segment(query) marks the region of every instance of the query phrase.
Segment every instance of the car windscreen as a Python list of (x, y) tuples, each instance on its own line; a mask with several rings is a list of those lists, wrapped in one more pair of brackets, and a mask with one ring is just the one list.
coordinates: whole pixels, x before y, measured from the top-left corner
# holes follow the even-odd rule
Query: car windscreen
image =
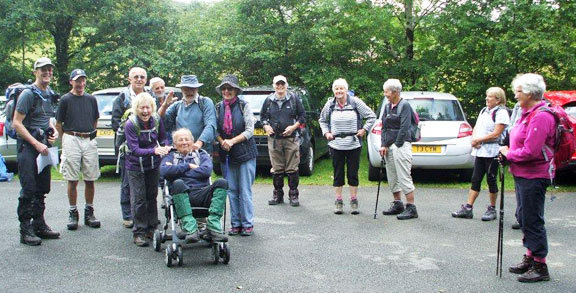
[(114, 99), (116, 98), (118, 94), (98, 94), (100, 95), (95, 95), (95, 96), (97, 100), (99, 112), (101, 117), (111, 115), (112, 111), (113, 103)]
[(248, 93), (250, 94), (245, 94), (239, 95), (239, 98), (249, 103), (253, 113), (259, 113), (265, 100), (268, 95), (269, 94), (254, 94)]
[(444, 100), (429, 98), (419, 98), (417, 99), (409, 99), (408, 101), (412, 107), (418, 114), (420, 121), (464, 121), (464, 116), (460, 107), (456, 100)]
[(576, 118), (576, 105), (574, 104), (569, 105), (564, 107), (566, 113), (570, 116), (574, 118)]

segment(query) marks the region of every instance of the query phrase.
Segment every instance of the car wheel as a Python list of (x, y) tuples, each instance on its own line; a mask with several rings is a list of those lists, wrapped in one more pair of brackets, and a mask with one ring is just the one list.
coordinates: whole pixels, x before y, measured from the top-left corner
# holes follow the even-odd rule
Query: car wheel
[(314, 146), (310, 145), (307, 152), (306, 157), (303, 163), (299, 165), (299, 174), (303, 176), (311, 176), (313, 172), (314, 164), (314, 152), (313, 147)]
[[(370, 182), (371, 181), (377, 181), (379, 180), (380, 172), (380, 168), (374, 167), (370, 164), (369, 163), (369, 168), (368, 173)], [(380, 179), (383, 180), (384, 180), (387, 178), (386, 173), (384, 170), (382, 170), (383, 172)]]

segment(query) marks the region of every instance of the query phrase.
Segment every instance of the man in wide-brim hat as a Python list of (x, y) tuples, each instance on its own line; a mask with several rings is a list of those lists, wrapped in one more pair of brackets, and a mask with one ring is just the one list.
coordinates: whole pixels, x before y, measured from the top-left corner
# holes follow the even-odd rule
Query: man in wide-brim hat
[(175, 86), (181, 88), (183, 96), (182, 100), (171, 104), (173, 99), (166, 99), (158, 111), (159, 115), (164, 118), (167, 129), (171, 132), (177, 129), (184, 128), (189, 129), (197, 140), (193, 143), (193, 149), (196, 150), (201, 148), (211, 153), (216, 131), (216, 116), (214, 104), (210, 98), (202, 96), (198, 94), (199, 88), (204, 84), (199, 82), (196, 75), (182, 75), (180, 83)]

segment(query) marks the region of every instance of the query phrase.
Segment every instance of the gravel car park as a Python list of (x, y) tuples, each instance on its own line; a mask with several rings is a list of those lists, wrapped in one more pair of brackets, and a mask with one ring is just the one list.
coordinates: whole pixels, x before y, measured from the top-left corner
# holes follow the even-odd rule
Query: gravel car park
[[(301, 162), (299, 166), (299, 171), (300, 175), (308, 176), (312, 175), (315, 161), (328, 153), (327, 143), (322, 134), (318, 121), (320, 111), (320, 107), (315, 104), (307, 90), (297, 87), (289, 87), (289, 90), (294, 92), (299, 95), (306, 111), (306, 123), (300, 126), (301, 141), (300, 142), (300, 152)], [(254, 135), (258, 150), (257, 167), (271, 167), (268, 150), (267, 136), (260, 122), (260, 110), (266, 98), (269, 94), (274, 93), (273, 86), (258, 86), (243, 89), (243, 93), (239, 97), (249, 103), (256, 119)], [(214, 160), (214, 170), (217, 174), (221, 174), (219, 154), (218, 151), (219, 146), (217, 143), (213, 152)]]
[[(467, 121), (461, 106), (457, 98), (451, 94), (434, 92), (401, 92), (401, 98), (407, 100), (412, 107), (419, 114), (422, 139), (420, 141), (412, 143), (412, 150), (413, 156), (412, 169), (434, 169), (455, 170), (463, 182), (471, 179), (473, 164), (473, 158), (470, 154), (471, 150), (472, 128)], [(373, 181), (378, 180), (382, 158), (379, 153), (381, 143), (382, 117), (384, 105), (389, 101), (384, 97), (378, 112), (378, 118), (368, 135), (369, 179)]]

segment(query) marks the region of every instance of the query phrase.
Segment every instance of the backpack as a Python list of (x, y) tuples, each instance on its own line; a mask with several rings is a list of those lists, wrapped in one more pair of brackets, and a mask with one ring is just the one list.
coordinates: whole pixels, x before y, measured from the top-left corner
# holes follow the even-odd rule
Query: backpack
[(137, 116), (133, 114), (132, 109), (130, 108), (125, 111), (122, 117), (118, 130), (116, 134), (115, 145), (118, 149), (118, 153), (116, 173), (119, 173), (119, 168), (120, 158), (131, 152), (126, 144), (125, 129), (126, 121), (130, 120), (134, 126), (136, 130), (137, 136), (144, 132), (144, 133), (153, 132), (157, 132), (159, 127), (161, 117), (156, 111), (152, 115), (154, 122), (154, 127), (146, 130), (142, 130), (137, 120)]
[[(27, 89), (31, 90), (35, 98), (30, 111), (31, 113), (35, 111), (36, 105), (38, 99), (44, 99), (40, 90), (34, 86), (30, 85), (25, 85), (17, 83), (10, 86), (6, 89), (5, 96), (7, 102), (4, 109), (5, 121), (5, 130), (7, 136), (13, 139), (17, 139), (17, 133), (12, 124), (14, 115), (15, 113), (18, 99), (22, 92)], [(49, 88), (49, 94), (54, 95), (53, 91)]]
[[(416, 142), (421, 140), (421, 128), (419, 116), (417, 112), (412, 109), (411, 122), (410, 130), (411, 132), (411, 136), (412, 142)], [(387, 113), (389, 113), (391, 109), (391, 103), (387, 103), (385, 107), (385, 110), (383, 114), (382, 121), (387, 115)], [(409, 106), (409, 103), (403, 99), (399, 102), (398, 107), (398, 112), (401, 112), (404, 106), (404, 105), (408, 104)]]
[(362, 127), (362, 119), (360, 114), (358, 110), (357, 111), (357, 106), (355, 101), (356, 100), (347, 95), (347, 103), (353, 108), (351, 109), (336, 109), (335, 104), (336, 106), (336, 97), (334, 97), (330, 104), (327, 118), (329, 129), (331, 124), (331, 122), (330, 124), (332, 112), (336, 110), (337, 111), (355, 111), (357, 116), (357, 130), (360, 130)]
[[(513, 110), (509, 108), (504, 105), (500, 105), (497, 110), (493, 111), (491, 117), (492, 117), (492, 121), (495, 122), (497, 112), (501, 110), (501, 109), (505, 109), (507, 112), (509, 117), (513, 116), (512, 115)], [(486, 107), (484, 107), (481, 111), (480, 113), (482, 114), (483, 113), (486, 111), (488, 111), (488, 108)], [(512, 124), (512, 121), (511, 122)]]
[[(290, 101), (291, 113), (292, 117), (297, 117), (297, 107), (295, 98), (300, 99), (300, 97), (292, 92), (289, 92), (290, 96), (289, 103)], [(270, 113), (271, 99), (271, 98), (274, 94), (275, 93), (271, 94), (266, 98), (264, 102), (264, 106), (266, 107), (268, 115)]]
[[(549, 171), (551, 183), (554, 184), (552, 173), (553, 175), (553, 170), (557, 170), (567, 165), (576, 150), (576, 140), (574, 134), (574, 130), (566, 112), (561, 106), (548, 105), (547, 106), (543, 106), (529, 114), (527, 119), (528, 123), (533, 116), (538, 112), (542, 111), (547, 112), (553, 115), (555, 119), (555, 137), (553, 150), (546, 145), (542, 148), (542, 152), (546, 161), (550, 161), (550, 166)], [(553, 158), (547, 158), (546, 150), (553, 152)]]
[(0, 154), (0, 182), (7, 181), (11, 181), (13, 178), (14, 174), (10, 172), (7, 172), (7, 168), (6, 166), (4, 157)]

